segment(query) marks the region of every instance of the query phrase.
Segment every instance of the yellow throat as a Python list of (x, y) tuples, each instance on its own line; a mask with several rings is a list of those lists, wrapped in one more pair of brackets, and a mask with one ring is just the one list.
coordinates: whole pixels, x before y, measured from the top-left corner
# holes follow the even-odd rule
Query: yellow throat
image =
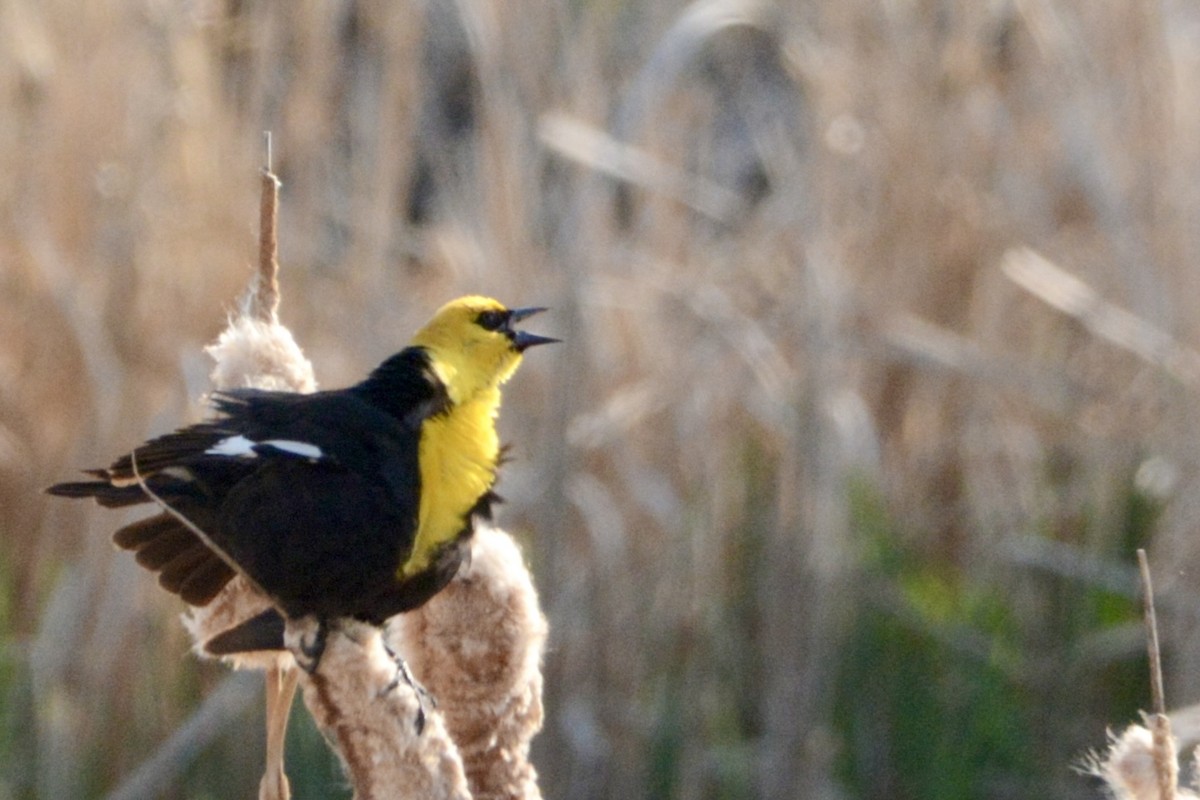
[(419, 448), (421, 490), (417, 531), (411, 557), (400, 567), (400, 577), (407, 578), (426, 569), (441, 546), (455, 539), (465, 526), (467, 515), (483, 495), (492, 488), (499, 454), (499, 443), (494, 421), (499, 408), (500, 392), (498, 386), (462, 405), (454, 407), (450, 412), (427, 420), (422, 427)]
[(451, 404), (447, 411), (426, 420), (422, 425), (419, 447), (421, 489), (417, 531), (410, 556), (400, 567), (397, 574), (403, 580), (429, 567), (442, 546), (456, 539), (467, 523), (467, 515), (494, 484), (500, 449), (495, 423), (501, 400), (500, 385), (510, 377), (520, 364), (521, 355), (506, 337), (479, 328), (473, 321), (481, 311), (504, 308), (497, 301), (479, 297), (467, 297), (447, 303), (414, 338), (413, 344), (427, 349), (433, 369), (446, 388)]

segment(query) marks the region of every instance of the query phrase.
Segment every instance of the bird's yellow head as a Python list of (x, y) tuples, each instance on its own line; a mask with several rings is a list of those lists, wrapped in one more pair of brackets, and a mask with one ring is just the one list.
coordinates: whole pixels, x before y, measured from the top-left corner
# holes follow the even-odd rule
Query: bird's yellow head
[(454, 403), (464, 402), (482, 391), (496, 388), (513, 374), (521, 362), (523, 351), (531, 346), (554, 342), (559, 340), (515, 330), (512, 325), (543, 310), (539, 308), (509, 309), (496, 300), (480, 296), (466, 296), (451, 301), (439, 309), (430, 321), (415, 334), (411, 344), (424, 348), (429, 354)]

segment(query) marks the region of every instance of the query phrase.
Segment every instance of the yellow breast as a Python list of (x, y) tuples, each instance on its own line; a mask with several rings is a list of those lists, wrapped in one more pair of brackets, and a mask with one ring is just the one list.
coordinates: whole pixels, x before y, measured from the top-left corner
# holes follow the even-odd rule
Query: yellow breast
[(494, 483), (499, 451), (499, 443), (495, 425), (500, 399), (499, 388), (494, 388), (480, 393), (466, 403), (453, 406), (448, 413), (426, 420), (422, 427), (419, 449), (421, 489), (417, 532), (411, 554), (398, 570), (397, 577), (403, 580), (429, 567), (438, 548), (457, 537), (466, 523), (467, 514)]

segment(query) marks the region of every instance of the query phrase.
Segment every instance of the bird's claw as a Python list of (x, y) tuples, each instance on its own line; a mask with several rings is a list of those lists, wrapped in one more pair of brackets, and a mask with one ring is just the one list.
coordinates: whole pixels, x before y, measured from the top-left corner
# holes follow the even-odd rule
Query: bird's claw
[(385, 649), (393, 661), (396, 667), (396, 674), (386, 687), (381, 691), (381, 697), (395, 690), (403, 683), (408, 685), (413, 691), (417, 699), (418, 707), (415, 722), (415, 729), (418, 736), (422, 733), (427, 719), (426, 708), (436, 708), (436, 700), (413, 676), (405, 660), (385, 643)]

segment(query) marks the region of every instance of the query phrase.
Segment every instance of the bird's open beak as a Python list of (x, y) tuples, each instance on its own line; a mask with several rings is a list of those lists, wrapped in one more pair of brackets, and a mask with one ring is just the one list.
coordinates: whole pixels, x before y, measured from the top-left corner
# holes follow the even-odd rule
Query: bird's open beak
[[(530, 347), (537, 345), (559, 342), (561, 340), (521, 331), (513, 331), (510, 326), (510, 334), (514, 347), (519, 351), (523, 351)], [(515, 323), (546, 310), (544, 307), (529, 307), (525, 308), (513, 309), (509, 312), (509, 326)]]

